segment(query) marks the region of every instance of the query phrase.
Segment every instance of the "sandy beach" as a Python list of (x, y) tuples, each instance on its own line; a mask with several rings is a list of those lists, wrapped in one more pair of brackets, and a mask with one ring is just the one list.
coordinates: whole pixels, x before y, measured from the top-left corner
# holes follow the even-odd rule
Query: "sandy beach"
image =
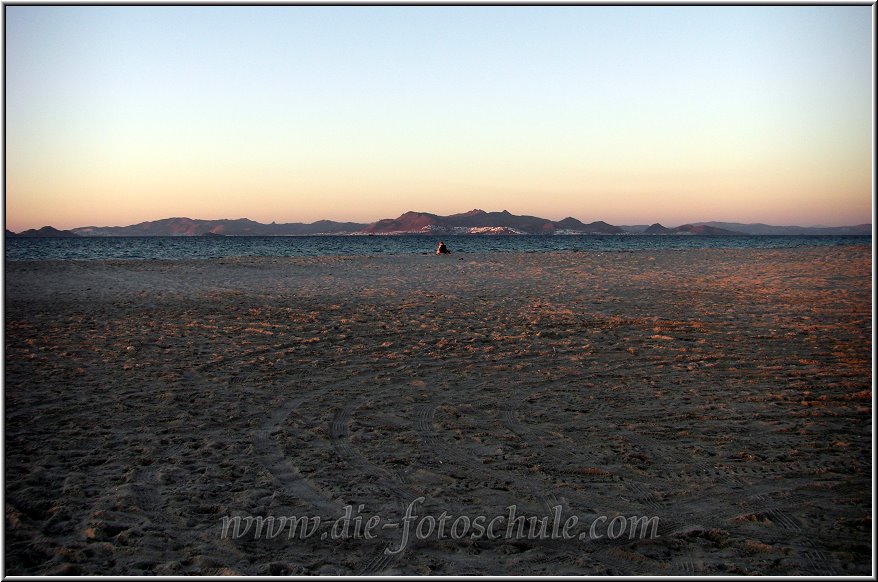
[[(871, 248), (853, 246), (772, 250), (712, 250), (225, 259), (192, 261), (51, 261), (6, 263), (5, 430), (6, 574), (279, 574), (826, 575), (871, 573), (871, 347)], [(412, 538), (400, 553), (400, 529), (380, 528), (374, 537), (333, 536), (330, 526), (349, 504), (364, 516), (397, 523), (418, 497), (420, 516), (504, 517), (512, 504), (519, 514), (577, 516), (580, 532), (618, 517), (657, 516), (656, 536), (553, 539), (436, 535)], [(321, 516), (321, 530), (309, 539), (223, 534), (224, 519), (233, 517)]]

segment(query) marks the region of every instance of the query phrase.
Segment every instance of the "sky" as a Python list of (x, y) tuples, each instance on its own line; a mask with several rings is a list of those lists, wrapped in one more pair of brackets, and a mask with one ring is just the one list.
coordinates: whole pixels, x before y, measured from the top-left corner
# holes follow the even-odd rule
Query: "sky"
[(372, 221), (412, 210), (448, 214), (478, 209), (619, 224), (678, 224), (708, 220), (810, 225), (846, 225), (872, 222), (872, 6), (830, 6), (506, 6), (346, 6), (5, 6), (6, 228), (17, 231), (50, 224), (58, 228), (122, 225), (176, 216), (210, 219), (245, 217), (262, 222)]

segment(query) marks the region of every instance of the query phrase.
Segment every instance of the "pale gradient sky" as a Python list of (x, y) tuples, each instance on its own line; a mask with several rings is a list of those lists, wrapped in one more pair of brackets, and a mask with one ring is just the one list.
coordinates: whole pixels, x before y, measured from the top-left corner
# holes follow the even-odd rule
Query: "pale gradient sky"
[(715, 7), (110, 7), (6, 6), (6, 226), (14, 231), (43, 226), (123, 225), (175, 216), (306, 223), (324, 218), (367, 222), (413, 210), (450, 214), (476, 208), (617, 224), (661, 223), (672, 226), (697, 220), (835, 225), (871, 222), (872, 189), (872, 6)]

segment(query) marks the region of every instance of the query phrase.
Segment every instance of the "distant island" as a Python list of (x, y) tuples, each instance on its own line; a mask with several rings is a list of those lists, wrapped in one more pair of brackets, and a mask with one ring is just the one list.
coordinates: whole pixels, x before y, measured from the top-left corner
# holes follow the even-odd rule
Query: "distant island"
[(17, 234), (9, 230), (5, 230), (5, 235), (8, 237), (34, 238), (41, 237), (75, 237), (80, 235), (70, 230), (60, 230), (47, 225), (39, 229), (31, 229), (23, 231)]
[(586, 223), (572, 217), (556, 221), (528, 215), (514, 215), (505, 210), (501, 212), (491, 212), (475, 209), (468, 212), (444, 216), (423, 212), (408, 211), (396, 218), (379, 220), (370, 224), (322, 220), (311, 223), (261, 223), (244, 218), (238, 219), (205, 220), (180, 217), (143, 222), (128, 226), (99, 227), (95, 226), (80, 227), (69, 230), (59, 230), (49, 226), (16, 233), (6, 230), (6, 237), (99, 237), (122, 236), (290, 236), (313, 235), (493, 235), (623, 235), (627, 234), (662, 235), (742, 236), (751, 235), (871, 235), (872, 224), (837, 227), (776, 226), (757, 223), (751, 224), (716, 222), (700, 222), (669, 228), (657, 223), (651, 225), (615, 226), (602, 221)]

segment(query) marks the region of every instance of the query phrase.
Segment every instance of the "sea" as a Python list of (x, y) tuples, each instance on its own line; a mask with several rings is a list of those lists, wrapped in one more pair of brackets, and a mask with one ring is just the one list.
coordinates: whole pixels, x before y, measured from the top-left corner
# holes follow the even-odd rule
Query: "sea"
[[(439, 241), (437, 236), (405, 235), (345, 236), (224, 236), (25, 238), (5, 237), (5, 261), (46, 260), (95, 260), (118, 259), (175, 260), (235, 257), (277, 257), (343, 255), (397, 255), (434, 253)], [(476, 235), (442, 237), (450, 251), (455, 254), (484, 253), (578, 251), (634, 251), (670, 249), (728, 248), (732, 249), (751, 248), (768, 249), (819, 246), (872, 245), (872, 236), (787, 235), (768, 236), (630, 235)]]

